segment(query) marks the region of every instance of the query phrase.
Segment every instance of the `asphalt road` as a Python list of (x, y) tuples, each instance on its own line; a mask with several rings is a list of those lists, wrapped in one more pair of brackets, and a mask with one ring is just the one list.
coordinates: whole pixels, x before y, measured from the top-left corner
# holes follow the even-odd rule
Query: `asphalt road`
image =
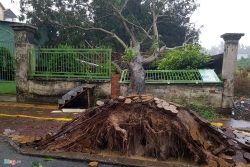
[[(8, 142), (0, 140), (0, 167), (16, 166), (19, 167), (33, 167), (32, 164), (33, 163), (40, 163), (42, 166), (39, 167), (88, 167), (88, 162), (80, 161), (74, 161), (58, 159), (55, 159), (51, 161), (44, 161), (44, 159), (43, 157), (39, 157), (27, 156), (19, 154), (10, 146)], [(118, 167), (118, 166), (103, 164), (98, 164), (98, 167)], [(16, 160), (14, 161), (8, 161), (10, 160)], [(13, 163), (13, 165), (11, 164), (8, 163)]]

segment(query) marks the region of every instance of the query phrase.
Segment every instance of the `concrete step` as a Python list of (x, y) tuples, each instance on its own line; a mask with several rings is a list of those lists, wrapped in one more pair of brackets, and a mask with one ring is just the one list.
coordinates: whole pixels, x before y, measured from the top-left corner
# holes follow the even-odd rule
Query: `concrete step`
[(63, 95), (61, 99), (58, 99), (58, 105), (59, 109), (63, 108), (65, 105), (73, 101), (78, 97), (88, 90), (94, 89), (93, 88), (97, 85), (95, 84), (85, 84), (78, 86), (71, 90), (65, 94)]

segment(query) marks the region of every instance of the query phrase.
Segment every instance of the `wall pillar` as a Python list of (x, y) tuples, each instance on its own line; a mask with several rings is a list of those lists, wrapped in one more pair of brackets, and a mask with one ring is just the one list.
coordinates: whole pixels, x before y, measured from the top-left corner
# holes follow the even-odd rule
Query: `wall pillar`
[(29, 88), (28, 82), (29, 62), (29, 60), (28, 49), (34, 47), (34, 33), (36, 29), (38, 28), (33, 26), (25, 24), (14, 24), (10, 25), (14, 31), (15, 49), (16, 70), (16, 82), (17, 98), (17, 102), (24, 102)]
[(221, 36), (221, 38), (223, 38), (225, 42), (224, 47), (223, 65), (222, 68), (222, 79), (224, 83), (223, 91), (222, 96), (222, 108), (231, 108), (233, 107), (234, 87), (234, 83), (236, 68), (237, 59), (238, 49), (238, 43), (241, 37), (245, 35), (242, 33), (226, 33)]
[(111, 98), (118, 98), (116, 97), (120, 96), (120, 86), (119, 82), (120, 78), (120, 74), (117, 74), (113, 72), (111, 74)]

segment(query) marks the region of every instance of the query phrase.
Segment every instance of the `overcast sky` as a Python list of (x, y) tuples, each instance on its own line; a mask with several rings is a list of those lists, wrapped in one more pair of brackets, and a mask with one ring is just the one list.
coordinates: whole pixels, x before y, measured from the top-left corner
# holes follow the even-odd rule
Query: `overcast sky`
[[(204, 26), (201, 30), (200, 40), (200, 44), (204, 47), (208, 49), (212, 46), (217, 45), (223, 40), (219, 37), (225, 33), (245, 33), (245, 36), (241, 37), (240, 43), (250, 46), (250, 0), (196, 0), (201, 4), (197, 11), (193, 14), (192, 18), (192, 22), (196, 22), (197, 28), (204, 24)], [(6, 8), (10, 8), (17, 16), (19, 13), (19, 3), (18, 5), (19, 0), (13, 0), (15, 1), (14, 5), (10, 0), (0, 0), (0, 1), (4, 6)]]
[(200, 3), (200, 8), (193, 14), (192, 21), (197, 23), (197, 25), (205, 25), (201, 30), (200, 42), (203, 47), (209, 48), (214, 45), (218, 45), (222, 39), (220, 36), (225, 33), (245, 33), (245, 35), (240, 39), (240, 43), (250, 46), (250, 21), (249, 16), (250, 18), (250, 0), (198, 0)]

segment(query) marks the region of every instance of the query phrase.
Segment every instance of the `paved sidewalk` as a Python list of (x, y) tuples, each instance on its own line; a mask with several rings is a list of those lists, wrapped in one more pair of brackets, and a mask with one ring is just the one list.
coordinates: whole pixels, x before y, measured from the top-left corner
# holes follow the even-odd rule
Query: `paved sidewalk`
[(71, 120), (80, 113), (50, 113), (53, 111), (58, 110), (58, 106), (54, 105), (48, 105), (28, 104), (8, 102), (0, 102), (0, 134), (19, 135), (39, 136), (44, 137), (48, 133), (52, 132), (54, 133), (59, 130), (62, 125)]
[(0, 95), (0, 101), (7, 102), (16, 102), (16, 96), (14, 95)]
[[(33, 163), (39, 163), (43, 166), (40, 167), (88, 167), (89, 165), (88, 166), (89, 161), (80, 160), (76, 161), (74, 161), (66, 159), (56, 159), (56, 158), (50, 161), (45, 161), (43, 157), (30, 156), (19, 154), (11, 147), (7, 141), (4, 141), (0, 139), (0, 166), (2, 167), (14, 166), (12, 165), (19, 167), (33, 167), (32, 164)], [(98, 163), (98, 167), (114, 167), (116, 166), (105, 164)], [(8, 161), (7, 163), (7, 160), (11, 160), (13, 161)], [(9, 163), (13, 163), (14, 164), (9, 164)]]

